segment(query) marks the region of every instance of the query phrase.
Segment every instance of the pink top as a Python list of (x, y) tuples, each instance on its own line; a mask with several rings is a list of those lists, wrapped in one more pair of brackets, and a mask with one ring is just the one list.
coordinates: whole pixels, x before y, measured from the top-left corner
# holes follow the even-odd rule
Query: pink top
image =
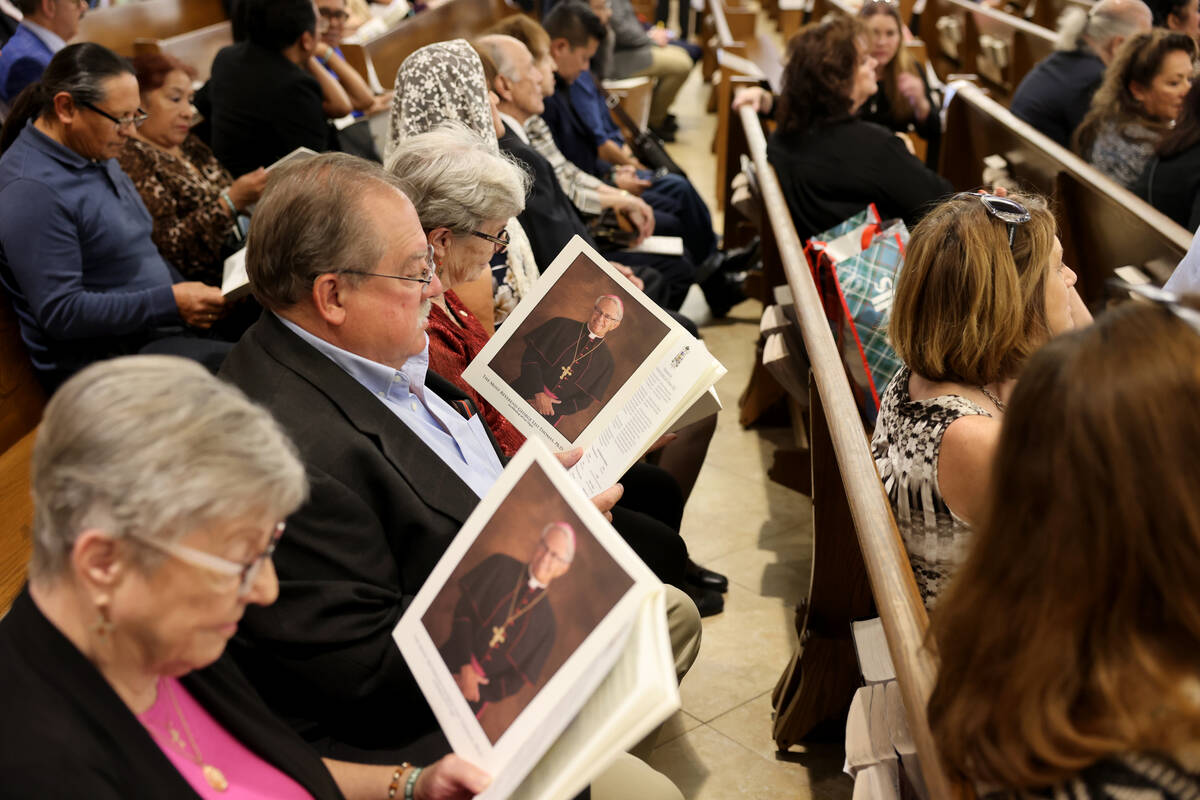
[[(198, 794), (207, 800), (312, 800), (312, 796), (298, 783), (248, 749), (226, 731), (187, 691), (175, 678), (164, 678), (159, 681), (157, 698), (153, 706), (137, 716), (176, 768)], [(205, 764), (217, 769), (229, 786), (223, 791), (214, 790), (197, 761), (197, 746)]]

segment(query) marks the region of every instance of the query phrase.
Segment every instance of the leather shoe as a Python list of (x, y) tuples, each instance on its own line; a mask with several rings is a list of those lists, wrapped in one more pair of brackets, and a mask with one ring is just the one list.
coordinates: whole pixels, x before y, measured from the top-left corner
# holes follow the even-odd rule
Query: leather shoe
[(685, 593), (693, 600), (701, 617), (708, 617), (721, 613), (724, 609), (724, 599), (718, 592), (688, 584), (684, 589)]
[(693, 585), (723, 593), (728, 590), (728, 580), (726, 576), (698, 565), (689, 559), (685, 572), (685, 579)]
[(721, 271), (717, 271), (700, 284), (703, 293), (713, 318), (722, 318), (726, 316), (731, 308), (746, 299), (741, 287), (741, 283), (744, 278), (744, 274), (731, 274)]
[(675, 133), (678, 131), (662, 126), (658, 126), (648, 125), (649, 130), (657, 137), (665, 143), (674, 143), (676, 139)]

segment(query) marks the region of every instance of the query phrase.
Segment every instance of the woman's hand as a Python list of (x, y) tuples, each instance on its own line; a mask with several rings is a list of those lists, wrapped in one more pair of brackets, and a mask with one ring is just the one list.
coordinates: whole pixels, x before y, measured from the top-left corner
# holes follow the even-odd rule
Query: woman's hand
[(454, 754), (449, 754), (423, 770), (419, 776), (414, 787), (414, 797), (420, 800), (465, 800), (473, 797), (482, 792), (491, 782), (491, 777), (485, 772)]
[(632, 269), (625, 265), (614, 262), (609, 262), (611, 266), (615, 269), (640, 291), (644, 289), (644, 281), (634, 273)]
[(771, 112), (774, 99), (772, 93), (759, 86), (750, 86), (737, 89), (733, 98), (732, 109), (737, 110), (744, 106), (750, 106), (757, 114), (766, 114)]
[(616, 208), (625, 214), (628, 218), (638, 229), (637, 243), (639, 244), (647, 237), (654, 234), (655, 220), (653, 209), (642, 199), (632, 194), (625, 194), (618, 197), (614, 204)]
[(228, 311), (227, 304), (219, 288), (193, 281), (176, 283), (172, 287), (174, 296), (180, 315), (187, 325), (198, 328), (207, 329)]
[(227, 191), (231, 200), (239, 212), (244, 212), (246, 208), (258, 201), (265, 187), (268, 174), (266, 168), (260, 167), (253, 171), (245, 174), (236, 179)]
[(909, 72), (900, 72), (897, 76), (897, 87), (901, 94), (906, 98), (913, 109), (916, 120), (922, 122), (927, 119), (932, 110), (931, 105), (925, 92), (925, 86), (920, 77)]
[(645, 189), (650, 187), (651, 181), (640, 178), (637, 174), (636, 168), (630, 165), (623, 165), (615, 168), (613, 175), (613, 181), (617, 188), (627, 191), (635, 195), (640, 195)]

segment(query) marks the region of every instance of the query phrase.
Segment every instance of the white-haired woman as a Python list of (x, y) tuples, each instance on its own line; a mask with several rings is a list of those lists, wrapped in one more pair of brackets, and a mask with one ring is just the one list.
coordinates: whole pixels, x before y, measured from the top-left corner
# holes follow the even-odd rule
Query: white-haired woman
[(270, 558), (286, 517), (305, 500), (306, 475), (291, 445), (269, 414), (192, 362), (165, 356), (134, 356), (93, 364), (65, 383), (48, 405), (35, 445), (32, 480), (35, 509), (29, 579), (0, 628), (0, 797), (175, 798), (380, 798), (418, 789), (416, 797), (466, 797), (482, 787), (476, 770), (451, 756), (428, 770), (324, 762), (286, 723), (274, 717), (223, 652), (248, 604), (271, 604), (279, 591)]

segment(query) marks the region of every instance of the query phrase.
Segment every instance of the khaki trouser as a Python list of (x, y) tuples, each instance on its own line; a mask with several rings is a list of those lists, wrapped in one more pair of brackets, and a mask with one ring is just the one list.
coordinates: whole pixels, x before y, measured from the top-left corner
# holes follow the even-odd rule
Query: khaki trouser
[[(633, 755), (623, 753), (591, 783), (592, 800), (628, 800), (633, 797), (642, 800), (682, 800), (682, 795), (670, 780), (644, 762), (652, 750), (660, 729), (656, 729), (632, 750)], [(666, 588), (666, 602), (669, 636), (674, 657), (677, 677), (681, 680), (694, 662), (699, 652), (702, 630), (700, 617), (695, 605), (685, 593), (669, 584)]]
[(664, 122), (669, 109), (694, 65), (691, 58), (683, 48), (672, 45), (662, 46), (655, 45), (651, 48), (652, 64), (647, 68), (629, 77), (639, 77), (644, 76), (657, 78), (657, 83), (653, 91), (649, 116), (649, 124), (657, 128)]

